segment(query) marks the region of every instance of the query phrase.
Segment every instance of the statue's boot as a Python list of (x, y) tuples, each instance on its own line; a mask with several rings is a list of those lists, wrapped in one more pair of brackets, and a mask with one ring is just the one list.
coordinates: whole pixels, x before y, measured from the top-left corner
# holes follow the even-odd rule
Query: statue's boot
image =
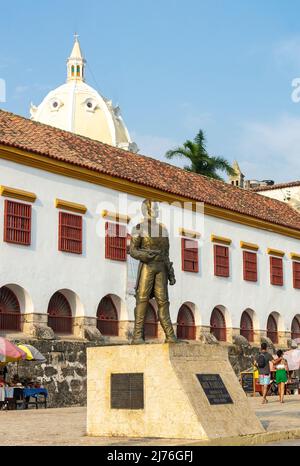
[(131, 342), (131, 344), (141, 344), (145, 343), (144, 336), (144, 323), (146, 315), (148, 305), (148, 301), (144, 302), (141, 302), (136, 305), (134, 313), (135, 315), (135, 323), (134, 327), (133, 338)]
[(165, 334), (166, 339), (165, 340), (166, 343), (178, 343), (179, 341), (176, 336), (174, 332), (174, 331), (170, 317), (169, 310), (169, 302), (164, 302), (158, 305), (158, 315), (160, 322)]

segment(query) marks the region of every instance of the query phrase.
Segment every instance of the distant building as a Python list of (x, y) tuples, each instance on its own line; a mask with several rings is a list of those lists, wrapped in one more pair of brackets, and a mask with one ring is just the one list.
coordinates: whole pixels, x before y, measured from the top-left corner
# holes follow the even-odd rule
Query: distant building
[(244, 188), (247, 189), (266, 188), (274, 185), (274, 180), (258, 180), (252, 179), (254, 180), (246, 180), (244, 184)]
[(234, 161), (232, 166), (235, 171), (235, 175), (230, 175), (229, 178), (229, 183), (234, 186), (246, 189), (254, 189), (262, 187), (264, 188), (267, 187), (275, 185), (273, 180), (254, 180), (256, 179), (249, 180), (245, 180), (245, 176), (242, 172), (237, 161)]
[(235, 171), (235, 175), (233, 175), (229, 176), (229, 183), (234, 186), (241, 187), (239, 188), (244, 188), (244, 181), (245, 177), (243, 173), (241, 171), (237, 161), (234, 161), (233, 164), (233, 168)]
[(265, 196), (284, 202), (288, 203), (291, 207), (297, 210), (300, 210), (300, 181), (294, 181), (294, 182), (274, 184), (271, 186), (263, 186), (257, 187), (254, 191)]

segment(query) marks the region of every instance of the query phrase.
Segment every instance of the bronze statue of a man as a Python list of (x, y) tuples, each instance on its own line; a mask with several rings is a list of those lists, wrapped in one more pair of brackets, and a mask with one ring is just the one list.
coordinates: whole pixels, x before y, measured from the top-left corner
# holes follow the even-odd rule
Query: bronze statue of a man
[(136, 289), (135, 323), (132, 344), (137, 344), (144, 343), (144, 324), (149, 301), (154, 295), (158, 306), (158, 317), (166, 337), (166, 342), (177, 342), (172, 325), (169, 312), (168, 279), (172, 286), (176, 282), (172, 263), (169, 258), (169, 242), (168, 233), (165, 227), (156, 220), (158, 216), (158, 203), (147, 199), (142, 202), (142, 211), (144, 218), (142, 222), (133, 228), (130, 245), (130, 255), (135, 259), (140, 261), (137, 280)]

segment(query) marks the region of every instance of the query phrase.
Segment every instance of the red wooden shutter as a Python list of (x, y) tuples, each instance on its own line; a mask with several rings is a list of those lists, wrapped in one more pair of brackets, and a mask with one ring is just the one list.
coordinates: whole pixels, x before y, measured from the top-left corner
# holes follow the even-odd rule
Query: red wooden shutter
[(216, 276), (229, 277), (229, 248), (225, 246), (214, 245), (214, 266), (215, 274)]
[(5, 200), (4, 209), (4, 241), (18, 244), (27, 245), (31, 245), (31, 216), (32, 206), (30, 205), (8, 200)]
[(198, 248), (198, 241), (182, 238), (181, 242), (182, 256), (182, 270), (185, 271), (193, 272), (197, 272), (199, 271)]
[(279, 286), (283, 286), (283, 262), (282, 258), (272, 257), (270, 257), (270, 278), (271, 284)]
[(244, 280), (257, 282), (257, 254), (252, 252), (244, 251), (243, 252), (243, 260), (244, 276)]
[(253, 328), (253, 324), (252, 319), (249, 314), (245, 311), (244, 311), (241, 317), (240, 330), (240, 334), (246, 338), (249, 342), (253, 342), (254, 335)]
[(300, 288), (300, 262), (297, 262), (293, 261), (293, 284), (294, 288)]
[(109, 222), (106, 222), (105, 227), (106, 234), (105, 241), (105, 257), (108, 259), (123, 261), (126, 261), (127, 257), (127, 249), (126, 245), (127, 241), (127, 229), (125, 225), (118, 224)]
[(111, 297), (106, 295), (100, 302), (97, 311), (97, 327), (99, 331), (100, 331), (102, 335), (113, 336), (119, 336), (119, 328), (118, 313), (116, 308)]
[(80, 216), (64, 212), (59, 212), (59, 243), (58, 250), (71, 253), (82, 254), (82, 217)]

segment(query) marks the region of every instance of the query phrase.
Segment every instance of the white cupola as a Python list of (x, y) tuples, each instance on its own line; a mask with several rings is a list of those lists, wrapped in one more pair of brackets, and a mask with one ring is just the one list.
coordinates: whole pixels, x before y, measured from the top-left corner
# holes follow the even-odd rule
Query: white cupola
[(66, 83), (53, 90), (48, 93), (39, 106), (34, 106), (32, 103), (30, 109), (31, 119), (46, 124), (100, 141), (110, 145), (134, 152), (138, 151), (137, 145), (131, 140), (129, 133), (121, 115), (119, 106), (113, 106), (112, 101), (104, 97), (96, 90), (85, 83), (85, 69), (86, 61), (83, 56), (80, 46), (77, 33), (75, 37), (73, 48), (70, 56), (67, 61), (67, 79)]

